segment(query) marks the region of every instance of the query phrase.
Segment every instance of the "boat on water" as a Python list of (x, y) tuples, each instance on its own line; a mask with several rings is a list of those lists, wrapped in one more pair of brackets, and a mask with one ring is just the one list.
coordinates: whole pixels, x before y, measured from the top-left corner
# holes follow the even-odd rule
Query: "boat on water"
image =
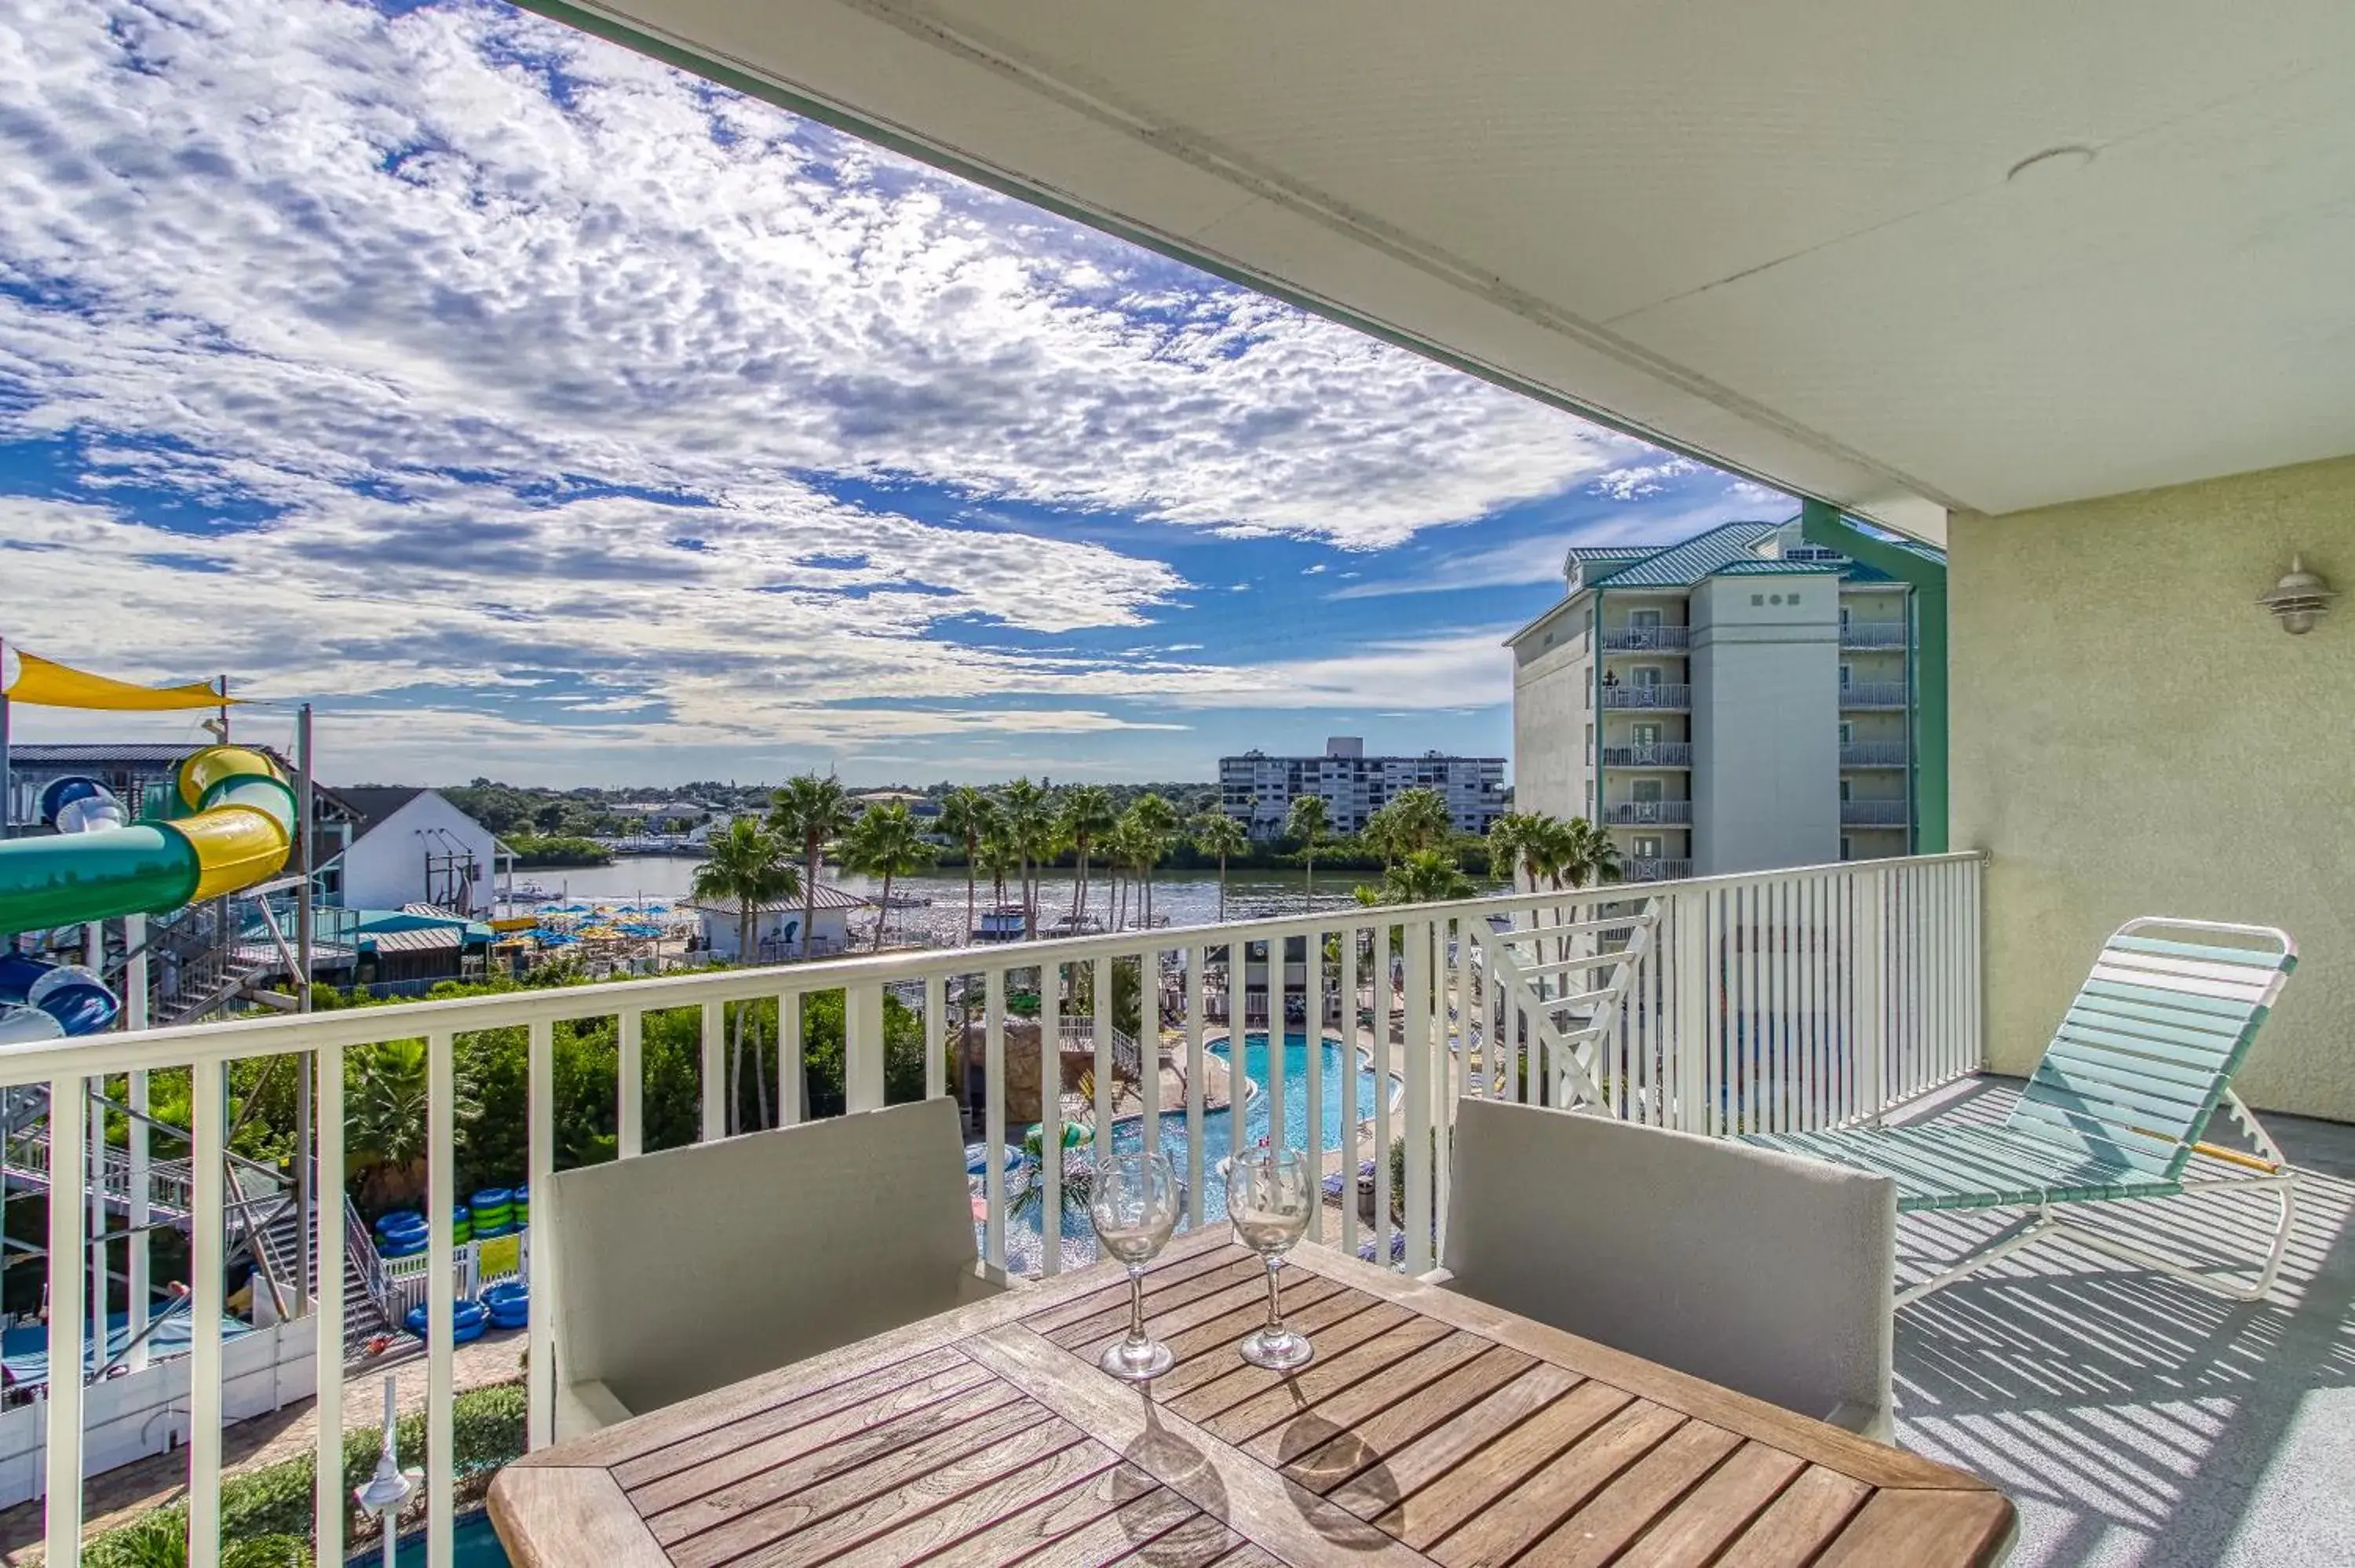
[(971, 934), (973, 940), (979, 942), (1001, 942), (1022, 940), (1028, 931), (1026, 911), (1019, 905), (1006, 905), (982, 911)]

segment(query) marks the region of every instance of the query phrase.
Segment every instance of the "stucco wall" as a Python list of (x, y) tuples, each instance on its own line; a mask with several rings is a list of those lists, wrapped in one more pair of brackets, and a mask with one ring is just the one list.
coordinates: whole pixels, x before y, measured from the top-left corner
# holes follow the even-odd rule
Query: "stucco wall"
[[(2164, 913), (2279, 924), (2298, 940), (2301, 962), (2239, 1082), (2252, 1105), (2355, 1121), (2355, 460), (2341, 460), (1998, 517), (1958, 515), (1950, 522), (1953, 844), (1992, 851), (1987, 886), (1987, 1044), (1996, 1068), (2023, 1072), (2040, 1054), (2105, 934), (2133, 915)], [(2254, 601), (2286, 569), (2293, 550), (2350, 596), (2308, 636), (2288, 637)]]
[(1514, 743), (1512, 771), (1516, 809), (1525, 812), (1540, 811), (1566, 818), (1583, 812), (1586, 775), (1583, 759), (1585, 726), (1596, 717), (1585, 703), (1592, 677), (1586, 649), (1585, 609), (1559, 607), (1529, 630), (1515, 645)]
[(1832, 578), (1818, 575), (1714, 577), (1696, 588), (1691, 598), (1694, 836), (1694, 874), (1704, 874), (1828, 863), (1838, 853), (1837, 595)]

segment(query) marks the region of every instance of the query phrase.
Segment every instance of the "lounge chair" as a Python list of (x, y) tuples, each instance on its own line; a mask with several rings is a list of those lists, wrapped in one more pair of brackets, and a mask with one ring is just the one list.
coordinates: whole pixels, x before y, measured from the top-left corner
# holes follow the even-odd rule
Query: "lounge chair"
[[(2022, 1227), (1896, 1297), (1899, 1307), (1918, 1300), (2025, 1246), (2055, 1235), (2237, 1300), (2263, 1299), (2275, 1281), (2295, 1219), (2296, 1174), (2230, 1085), (2296, 959), (2291, 937), (2275, 927), (2164, 917), (2131, 919), (2108, 939), (2008, 1119), (1998, 1127), (1945, 1118), (1897, 1127), (1859, 1127), (1812, 1133), (1746, 1135), (1745, 1142), (1887, 1175), (1897, 1183), (1900, 1212), (2024, 1207), (2036, 1213)], [(2058, 1217), (2055, 1209), (2073, 1204), (2158, 1198), (2226, 1185), (2272, 1192), (2279, 1217), (2254, 1286), (2190, 1267), (2146, 1247)], [(2220, 1107), (2247, 1132), (2255, 1155), (2201, 1140)]]
[(549, 1182), (554, 1251), (553, 1334), (557, 1437), (566, 1439), (999, 1292), (980, 1272), (956, 1106), (944, 1097), (560, 1172)]
[(1888, 1179), (1712, 1139), (1620, 1121), (1610, 1116), (1468, 1098), (1459, 1100), (1442, 1270), (1424, 1277), (1496, 1306), (1881, 1440), (1889, 1436), (1892, 1412), (1894, 1190)]

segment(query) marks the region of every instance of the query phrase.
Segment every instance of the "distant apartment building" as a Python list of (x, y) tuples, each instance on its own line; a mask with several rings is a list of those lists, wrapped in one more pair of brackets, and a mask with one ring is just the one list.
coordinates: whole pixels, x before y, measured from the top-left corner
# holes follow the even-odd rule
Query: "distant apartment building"
[[(1899, 855), (1944, 845), (1944, 557), (1927, 547), (1869, 538), (1842, 524), (1831, 535), (1889, 569), (1807, 537), (1796, 522), (1727, 524), (1673, 546), (1570, 549), (1564, 599), (1508, 641), (1515, 655), (1515, 793), (1519, 810), (1588, 818), (1610, 828), (1629, 880), (1649, 880)], [(1923, 702), (1924, 608), (1940, 675)]]
[(1309, 794), (1324, 799), (1334, 831), (1352, 834), (1362, 832), (1370, 815), (1407, 789), (1424, 788), (1437, 791), (1446, 801), (1455, 826), (1463, 832), (1482, 833), (1508, 808), (1504, 797), (1505, 758), (1453, 757), (1433, 751), (1418, 756), (1366, 757), (1360, 737), (1331, 737), (1322, 756), (1272, 757), (1259, 750), (1220, 758), (1220, 801), (1225, 813), (1241, 822), (1254, 841), (1279, 838), (1294, 799)]

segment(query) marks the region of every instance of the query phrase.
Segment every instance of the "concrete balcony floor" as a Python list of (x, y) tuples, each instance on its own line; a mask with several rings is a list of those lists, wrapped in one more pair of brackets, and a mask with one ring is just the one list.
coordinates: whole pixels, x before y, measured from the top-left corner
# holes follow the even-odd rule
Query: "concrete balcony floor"
[[(2013, 1497), (2021, 1513), (2015, 1568), (2052, 1565), (2342, 1564), (2355, 1562), (2355, 1127), (2268, 1115), (2263, 1123), (2303, 1172), (2296, 1229), (2272, 1301), (2239, 1304), (2057, 1242), (2030, 1248), (1898, 1313), (1895, 1369), (1899, 1443), (1913, 1451), (1977, 1471)], [(2264, 1195), (2212, 1194), (2147, 1203), (2078, 1206), (2073, 1213), (2200, 1263), (2252, 1262), (2271, 1231), (2273, 1202)], [(1908, 1215), (1900, 1223), (1900, 1287), (2006, 1228), (2019, 1212)], [(1983, 1077), (1949, 1097), (1941, 1114), (2000, 1120), (2015, 1097), (2012, 1081)]]

